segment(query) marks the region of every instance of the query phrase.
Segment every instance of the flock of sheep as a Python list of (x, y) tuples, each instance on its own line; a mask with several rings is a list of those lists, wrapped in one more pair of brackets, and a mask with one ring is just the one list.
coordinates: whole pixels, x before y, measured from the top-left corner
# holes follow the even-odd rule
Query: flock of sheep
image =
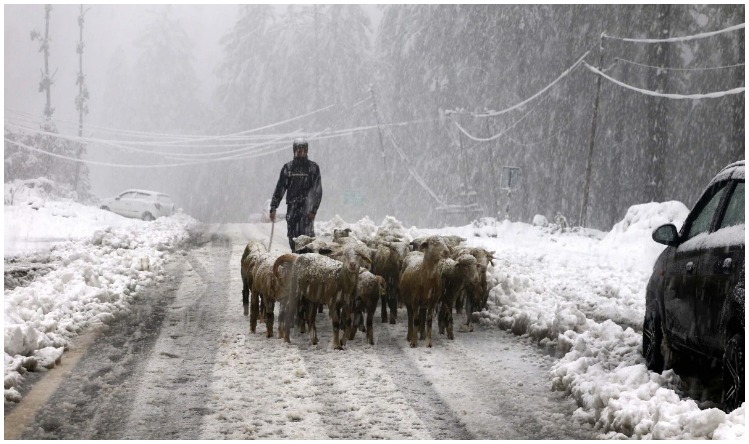
[(417, 329), (421, 340), (426, 339), (428, 348), (432, 346), (432, 320), (436, 312), (440, 335), (447, 331), (448, 339), (453, 339), (453, 311), (460, 313), (465, 306), (467, 328), (471, 330), (471, 313), (484, 307), (488, 297), (487, 268), (493, 259), (493, 253), (482, 248), (464, 246), (465, 239), (457, 236), (430, 236), (407, 242), (391, 233), (360, 240), (351, 235), (351, 229), (334, 230), (332, 240), (302, 236), (295, 239), (295, 253), (276, 254), (268, 252), (259, 240), (250, 240), (241, 258), (242, 292), (245, 315), (250, 314), (250, 330), (255, 333), (259, 317), (264, 317), (268, 338), (273, 337), (274, 307), (277, 301), (281, 306), (277, 335), (290, 343), (289, 330), (295, 324), (301, 334), (308, 328), (312, 344), (317, 344), (316, 315), (322, 312), (323, 304), (328, 307), (333, 329), (333, 347), (341, 350), (348, 340), (353, 340), (358, 329), (366, 332), (368, 343), (373, 344), (373, 320), (377, 305), (381, 303), (381, 321), (396, 324), (398, 307), (405, 306), (408, 320), (407, 338), (412, 348), (417, 346)]

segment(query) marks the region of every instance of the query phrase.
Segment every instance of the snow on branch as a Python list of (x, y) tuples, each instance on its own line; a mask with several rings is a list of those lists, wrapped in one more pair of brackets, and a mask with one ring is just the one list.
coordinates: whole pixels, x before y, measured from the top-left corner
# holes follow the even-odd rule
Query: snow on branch
[(702, 94), (687, 94), (689, 95), (677, 94), (661, 93), (654, 91), (638, 88), (627, 84), (613, 78), (603, 73), (585, 62), (582, 63), (594, 73), (599, 75), (616, 84), (625, 88), (630, 89), (643, 94), (658, 97), (673, 99), (690, 99), (694, 100), (710, 98), (718, 98), (734, 94), (739, 94), (744, 92), (745, 87), (740, 87), (729, 90)]
[(484, 113), (470, 113), (475, 117), (491, 117), (500, 115), (519, 108), (526, 104), (545, 92), (552, 87), (562, 79), (571, 73), (583, 61), (590, 51), (588, 51), (582, 56), (571, 66), (566, 70), (556, 79), (537, 93), (525, 100), (508, 108), (499, 111), (495, 111)]
[(711, 37), (719, 34), (733, 31), (745, 28), (745, 23), (732, 26), (721, 30), (687, 36), (661, 39), (643, 39), (625, 38), (609, 36), (604, 33), (601, 37), (605, 38), (629, 42), (644, 43), (680, 42)]

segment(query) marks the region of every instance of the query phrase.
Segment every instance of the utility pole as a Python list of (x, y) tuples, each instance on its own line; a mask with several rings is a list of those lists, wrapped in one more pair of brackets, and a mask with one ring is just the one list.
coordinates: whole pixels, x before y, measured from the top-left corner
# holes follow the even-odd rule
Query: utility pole
[(379, 117), (373, 85), (369, 84), (369, 89), (372, 101), (373, 113), (375, 117), (378, 129), (379, 142), (381, 150), (381, 155), (383, 162), (384, 169), (387, 175), (388, 184), (388, 190), (390, 187), (390, 173), (387, 164), (384, 148), (383, 138), (382, 133), (382, 128)]
[(46, 103), (44, 111), (45, 120), (44, 129), (48, 131), (53, 127), (47, 125), (51, 124), (51, 118), (54, 110), (51, 106), (51, 85), (53, 82), (52, 78), (49, 73), (49, 24), (52, 5), (48, 4), (45, 7), (45, 30), (43, 38), (37, 31), (31, 31), (31, 40), (40, 40), (40, 46), (39, 51), (43, 52), (44, 60), (44, 68), (39, 86), (39, 92), (45, 92), (46, 98)]
[[(75, 100), (76, 108), (79, 112), (79, 121), (78, 136), (82, 139), (83, 133), (83, 115), (88, 113), (88, 91), (85, 82), (85, 77), (83, 73), (83, 51), (85, 45), (83, 41), (84, 15), (83, 5), (80, 5), (80, 14), (78, 18), (79, 30), (79, 41), (76, 50), (79, 55), (79, 70), (76, 82), (79, 88), (79, 93)], [(74, 182), (74, 190), (78, 191), (78, 186), (80, 178), (81, 168), (81, 163), (76, 161), (76, 170)], [(84, 151), (84, 146), (82, 140), (79, 144), (76, 158), (81, 159)]]
[[(463, 146), (463, 135), (462, 131), (458, 131), (459, 152), (460, 152), (462, 166), (463, 186), (463, 191), (462, 189), (463, 197), (462, 205), (468, 205), (468, 201), (469, 197), (468, 194), (469, 188), (468, 179), (467, 164), (466, 157)], [(462, 123), (460, 121), (460, 117), (463, 113), (462, 111), (457, 114), (458, 123)]]
[[(597, 125), (597, 119), (601, 82), (601, 75), (596, 75), (596, 90), (594, 98), (593, 113), (591, 127), (591, 133), (589, 143), (589, 147), (586, 168), (586, 173), (580, 217), (579, 222), (581, 227), (585, 227), (586, 223), (589, 192), (591, 176), (592, 160), (594, 148)], [(600, 38), (598, 69), (602, 71), (604, 52), (603, 42), (605, 31)]]

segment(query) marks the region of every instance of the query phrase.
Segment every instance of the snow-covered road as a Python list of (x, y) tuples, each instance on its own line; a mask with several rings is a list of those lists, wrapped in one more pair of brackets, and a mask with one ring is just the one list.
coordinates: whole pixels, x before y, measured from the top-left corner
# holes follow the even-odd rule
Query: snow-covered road
[(103, 332), (52, 398), (26, 426), (21, 438), (106, 439), (410, 439), (589, 439), (595, 436), (591, 426), (568, 420), (577, 406), (569, 397), (549, 390), (548, 374), (554, 359), (530, 342), (494, 328), (481, 328), (471, 333), (458, 333), (454, 342), (439, 336), (433, 349), (407, 347), (404, 324), (375, 324), (375, 346), (368, 345), (361, 333), (340, 352), (331, 348), (331, 331), (327, 315), (318, 317), (320, 344), (311, 346), (306, 335), (295, 335), (290, 346), (275, 338), (265, 338), (263, 325), (256, 334), (250, 334), (248, 318), (242, 314), (239, 261), (248, 236), (267, 239), (267, 226), (227, 225), (207, 236), (212, 242), (191, 251), (167, 266), (172, 277), (157, 296), (153, 288), (134, 309), (134, 315), (116, 322)]

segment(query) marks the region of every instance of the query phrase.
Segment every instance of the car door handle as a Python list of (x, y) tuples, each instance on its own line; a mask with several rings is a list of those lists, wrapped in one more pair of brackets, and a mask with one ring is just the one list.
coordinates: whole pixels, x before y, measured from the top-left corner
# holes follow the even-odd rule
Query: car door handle
[(731, 258), (727, 258), (723, 260), (721, 267), (723, 271), (723, 273), (728, 274), (730, 274), (733, 269), (733, 261)]
[(686, 271), (686, 272), (690, 274), (694, 272), (694, 269), (695, 267), (693, 262), (688, 262), (685, 267)]

